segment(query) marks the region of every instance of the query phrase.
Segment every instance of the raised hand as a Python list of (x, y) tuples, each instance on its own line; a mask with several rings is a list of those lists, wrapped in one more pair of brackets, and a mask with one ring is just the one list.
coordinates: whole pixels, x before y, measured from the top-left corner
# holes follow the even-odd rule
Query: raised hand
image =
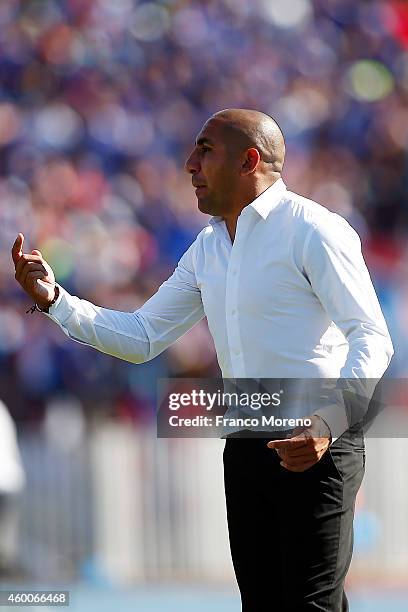
[(19, 233), (13, 246), (11, 251), (15, 269), (15, 277), (25, 291), (40, 308), (45, 308), (49, 306), (54, 299), (55, 291), (55, 277), (53, 271), (49, 265), (44, 259), (40, 251), (34, 250), (29, 254), (23, 253), (24, 234)]

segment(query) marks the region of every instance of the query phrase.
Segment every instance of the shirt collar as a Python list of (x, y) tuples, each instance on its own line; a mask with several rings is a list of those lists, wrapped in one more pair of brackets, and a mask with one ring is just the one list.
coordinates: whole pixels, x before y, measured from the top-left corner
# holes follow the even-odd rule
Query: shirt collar
[(261, 217), (266, 220), (269, 214), (279, 203), (283, 195), (286, 190), (286, 186), (282, 178), (279, 178), (276, 182), (257, 197), (249, 206), (256, 210)]
[[(287, 188), (282, 178), (281, 178), (263, 192), (253, 201), (248, 206), (252, 207), (265, 221), (269, 214), (279, 203), (283, 195)], [(221, 216), (214, 216), (209, 219), (209, 224), (213, 225), (224, 220)]]

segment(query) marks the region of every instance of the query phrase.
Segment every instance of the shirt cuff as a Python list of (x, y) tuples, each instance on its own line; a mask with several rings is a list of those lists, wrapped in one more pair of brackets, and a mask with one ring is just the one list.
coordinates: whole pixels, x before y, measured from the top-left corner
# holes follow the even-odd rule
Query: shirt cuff
[(331, 444), (333, 444), (349, 427), (346, 411), (344, 407), (338, 404), (334, 404), (327, 407), (316, 410), (314, 414), (322, 418), (330, 429), (331, 435)]
[(72, 296), (64, 289), (58, 284), (59, 290), (59, 295), (55, 303), (50, 306), (48, 311), (43, 314), (56, 322), (60, 324), (64, 324), (71, 315), (73, 310), (73, 306), (71, 305), (70, 300), (72, 300)]

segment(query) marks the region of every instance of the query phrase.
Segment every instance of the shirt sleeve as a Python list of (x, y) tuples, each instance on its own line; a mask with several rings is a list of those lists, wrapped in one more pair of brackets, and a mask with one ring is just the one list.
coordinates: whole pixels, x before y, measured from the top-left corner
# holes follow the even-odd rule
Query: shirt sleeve
[[(334, 215), (330, 223), (313, 226), (309, 231), (304, 248), (304, 271), (315, 294), (333, 322), (340, 328), (348, 342), (349, 350), (345, 363), (340, 373), (341, 379), (370, 379), (377, 382), (387, 369), (394, 351), (389, 333), (368, 271), (361, 250), (361, 244), (358, 235), (342, 217)], [(329, 425), (336, 438), (351, 425), (352, 416), (348, 412), (346, 420), (343, 412), (330, 408), (316, 411)], [(365, 394), (369, 402), (370, 388), (374, 389), (375, 383), (370, 385), (367, 381), (362, 383), (360, 393)]]
[(156, 293), (139, 309), (134, 312), (121, 312), (100, 307), (70, 294), (61, 287), (58, 301), (50, 308), (47, 316), (59, 325), (67, 336), (79, 342), (93, 347), (103, 352), (134, 363), (140, 363), (150, 360), (159, 354), (204, 317), (201, 293), (197, 285), (194, 269), (194, 256), (195, 242), (182, 257), (171, 277), (162, 284)]

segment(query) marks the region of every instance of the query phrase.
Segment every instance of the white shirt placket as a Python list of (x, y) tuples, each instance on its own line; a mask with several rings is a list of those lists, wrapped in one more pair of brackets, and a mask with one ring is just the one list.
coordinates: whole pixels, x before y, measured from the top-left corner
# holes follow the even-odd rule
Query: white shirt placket
[(227, 335), (232, 370), (234, 378), (245, 378), (246, 374), (243, 349), (239, 324), (240, 320), (239, 315), (239, 291), (242, 259), (246, 250), (245, 247), (251, 227), (251, 211), (248, 209), (242, 212), (238, 220), (234, 242), (231, 249), (229, 262), (226, 279), (226, 292), (225, 311)]

